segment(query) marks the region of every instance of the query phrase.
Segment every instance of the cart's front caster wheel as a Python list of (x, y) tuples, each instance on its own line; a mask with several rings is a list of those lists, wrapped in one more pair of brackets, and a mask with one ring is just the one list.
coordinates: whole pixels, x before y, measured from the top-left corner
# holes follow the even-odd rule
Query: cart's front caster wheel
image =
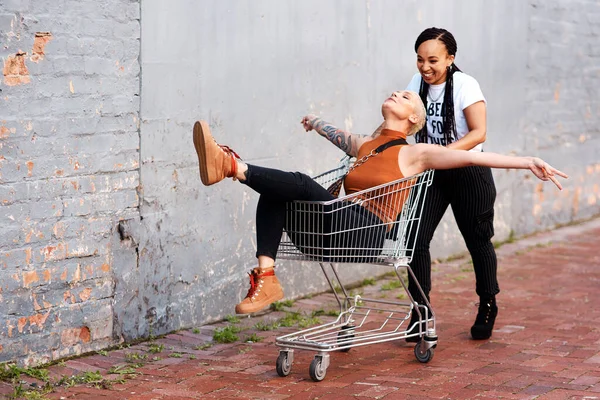
[(420, 341), (415, 345), (414, 349), (414, 353), (417, 360), (422, 363), (426, 363), (430, 361), (433, 357), (434, 355), (434, 349), (430, 348), (423, 352), (421, 346), (421, 341)]
[(284, 377), (288, 375), (291, 371), (292, 363), (291, 363), (287, 352), (280, 352), (276, 362), (276, 369), (277, 373), (280, 377)]
[[(338, 332), (338, 344), (340, 344), (340, 342), (345, 342), (340, 345), (343, 346), (350, 346), (353, 344), (352, 340), (354, 337), (354, 331), (350, 329), (352, 327), (348, 326), (344, 326), (340, 332)], [(349, 347), (338, 350), (341, 352), (347, 352), (351, 349)]]
[(323, 361), (321, 357), (320, 356), (316, 356), (312, 361), (309, 368), (309, 373), (312, 380), (316, 382), (322, 381), (325, 377), (326, 373), (326, 367), (323, 367)]

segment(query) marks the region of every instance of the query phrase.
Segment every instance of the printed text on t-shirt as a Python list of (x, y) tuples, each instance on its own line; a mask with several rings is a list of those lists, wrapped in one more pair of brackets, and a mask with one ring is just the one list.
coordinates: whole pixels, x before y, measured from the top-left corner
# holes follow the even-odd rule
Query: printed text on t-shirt
[[(443, 132), (443, 116), (445, 112), (445, 107), (443, 102), (432, 102), (428, 104), (427, 113), (427, 118), (429, 126), (427, 130), (428, 134), (427, 142), (431, 144), (436, 144), (446, 146), (448, 143), (446, 137)], [(451, 133), (450, 143), (454, 141), (454, 135), (455, 134)]]

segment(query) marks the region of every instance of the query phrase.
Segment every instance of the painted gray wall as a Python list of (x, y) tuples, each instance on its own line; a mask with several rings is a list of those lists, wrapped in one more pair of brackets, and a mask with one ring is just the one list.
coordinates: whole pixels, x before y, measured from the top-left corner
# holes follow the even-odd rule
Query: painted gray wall
[(115, 312), (115, 286), (129, 270), (137, 268), (135, 258), (125, 256), (134, 251), (122, 245), (116, 228), (119, 220), (139, 216), (139, 52), (140, 46), (139, 3), (127, 0), (79, 1), (37, 1), (3, 0), (0, 4), (0, 55), (3, 65), (0, 99), (0, 360), (17, 360), (26, 364), (35, 364), (110, 346), (122, 339), (121, 329), (113, 323)]
[[(258, 196), (240, 183), (226, 182), (207, 188), (201, 185), (190, 130), (195, 119), (208, 119), (218, 140), (235, 148), (248, 163), (316, 173), (334, 166), (342, 153), (316, 134), (303, 132), (299, 120), (309, 111), (357, 133), (370, 133), (381, 123), (380, 103), (393, 90), (404, 88), (416, 70), (413, 44), (419, 32), (430, 26), (442, 26), (453, 32), (458, 42), (457, 65), (478, 79), (488, 101), (488, 151), (542, 156), (571, 175), (564, 192), (539, 184), (522, 171), (495, 171), (498, 192), (495, 241), (505, 239), (513, 229), (517, 236), (586, 218), (599, 212), (599, 102), (592, 89), (598, 86), (600, 5), (591, 0), (499, 0), (482, 2), (448, 1), (282, 1), (278, 0), (234, 1), (153, 0), (52, 3), (4, 0), (0, 8), (0, 56), (4, 61), (24, 51), (30, 80), (14, 75), (0, 85), (1, 154), (0, 165), (1, 270), (0, 323), (0, 358), (35, 363), (104, 347), (110, 344), (209, 322), (229, 314), (248, 288), (246, 271), (255, 266), (254, 213)], [(321, 273), (315, 265), (280, 261), (277, 269), (288, 299), (326, 289)], [(431, 245), (435, 258), (465, 250), (449, 211)], [(385, 271), (367, 266), (343, 267), (345, 277), (354, 280)], [(35, 32), (51, 32), (42, 61), (34, 56)]]

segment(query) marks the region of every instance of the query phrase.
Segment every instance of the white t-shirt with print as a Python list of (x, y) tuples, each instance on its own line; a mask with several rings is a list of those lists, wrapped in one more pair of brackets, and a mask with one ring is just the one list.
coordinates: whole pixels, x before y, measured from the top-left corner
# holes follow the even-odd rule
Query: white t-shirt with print
[[(462, 72), (457, 71), (453, 75), (453, 90), (454, 108), (457, 136), (454, 141), (464, 137), (469, 131), (466, 119), (463, 110), (473, 104), (480, 101), (486, 101), (478, 83), (474, 78)], [(428, 136), (427, 143), (447, 145), (442, 129), (443, 125), (443, 118), (441, 113), (445, 90), (446, 82), (436, 85), (430, 85), (427, 101), (427, 123), (426, 121)], [(422, 77), (418, 72), (413, 77), (406, 89), (419, 93)], [(482, 151), (484, 144), (479, 144), (472, 149), (472, 151)]]

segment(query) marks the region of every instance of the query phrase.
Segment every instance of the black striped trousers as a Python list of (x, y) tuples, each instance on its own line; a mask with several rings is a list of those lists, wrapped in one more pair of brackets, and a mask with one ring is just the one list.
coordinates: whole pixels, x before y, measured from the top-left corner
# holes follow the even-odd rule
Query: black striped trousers
[[(472, 258), (476, 281), (476, 293), (480, 296), (488, 296), (495, 295), (500, 292), (497, 277), (497, 258), (491, 239), (494, 234), (493, 220), (496, 191), (491, 168), (475, 166), (448, 170), (435, 170), (433, 181), (427, 193), (426, 199), (423, 205), (423, 211), (412, 260), (410, 266), (428, 299), (431, 288), (431, 267), (430, 244), (434, 233), (449, 205), (451, 206), (457, 224)], [(409, 278), (409, 290), (416, 302), (422, 303), (423, 300), (413, 280)], [(413, 231), (410, 240), (415, 240)]]

